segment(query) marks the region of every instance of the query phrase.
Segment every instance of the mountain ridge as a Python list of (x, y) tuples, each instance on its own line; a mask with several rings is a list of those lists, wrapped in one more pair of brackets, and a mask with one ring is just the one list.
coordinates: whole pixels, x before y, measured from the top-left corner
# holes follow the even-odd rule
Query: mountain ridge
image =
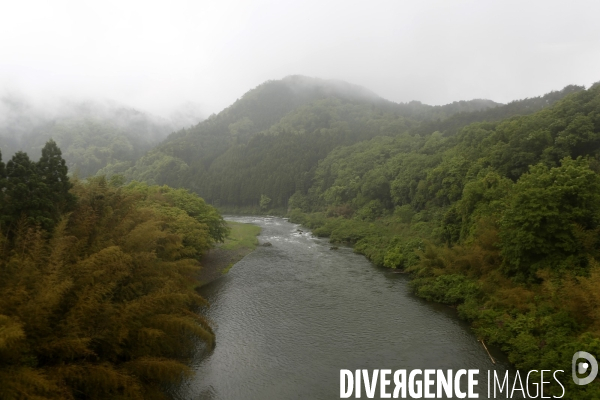
[(261, 195), (279, 193), (273, 201), (273, 206), (285, 207), (290, 195), (309, 186), (317, 164), (335, 147), (352, 144), (379, 136), (396, 136), (402, 133), (429, 135), (437, 131), (449, 134), (472, 122), (533, 112), (581, 88), (577, 87), (532, 99), (528, 99), (504, 105), (487, 100), (458, 101), (442, 106), (429, 106), (416, 101), (405, 103), (395, 103), (379, 96), (367, 89), (346, 82), (294, 75), (278, 80), (270, 80), (250, 90), (228, 107), (193, 127), (173, 133), (160, 144), (138, 159), (131, 168), (101, 171), (108, 174), (123, 173), (125, 178), (192, 189), (211, 203), (241, 206), (257, 205)]

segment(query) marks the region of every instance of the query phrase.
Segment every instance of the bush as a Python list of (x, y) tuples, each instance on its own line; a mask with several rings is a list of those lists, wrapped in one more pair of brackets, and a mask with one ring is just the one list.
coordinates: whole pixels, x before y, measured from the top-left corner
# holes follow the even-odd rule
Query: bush
[(480, 292), (477, 283), (470, 280), (463, 275), (457, 274), (450, 274), (448, 275), (443, 275), (433, 278), (417, 278), (412, 283), (415, 288), (418, 295), (428, 300), (448, 304), (459, 304), (470, 298), (475, 298)]

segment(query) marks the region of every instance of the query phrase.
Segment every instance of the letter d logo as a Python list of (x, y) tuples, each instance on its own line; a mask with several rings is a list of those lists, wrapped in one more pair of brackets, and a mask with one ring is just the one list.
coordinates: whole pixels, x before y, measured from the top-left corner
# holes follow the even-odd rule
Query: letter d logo
[[(575, 384), (580, 385), (586, 385), (592, 382), (596, 377), (598, 373), (598, 364), (595, 358), (589, 353), (583, 351), (579, 351), (574, 354), (572, 360), (572, 377)], [(576, 373), (583, 374), (587, 371), (591, 365), (591, 370), (589, 374), (586, 378), (578, 378)], [(588, 362), (577, 363), (577, 360), (582, 358), (586, 359)]]

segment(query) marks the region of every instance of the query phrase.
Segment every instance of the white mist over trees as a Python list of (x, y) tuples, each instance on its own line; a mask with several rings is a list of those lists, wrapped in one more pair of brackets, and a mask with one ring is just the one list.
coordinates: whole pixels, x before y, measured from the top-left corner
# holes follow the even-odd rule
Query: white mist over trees
[(96, 174), (101, 168), (107, 168), (111, 171), (125, 167), (168, 136), (171, 132), (197, 124), (202, 118), (197, 105), (188, 102), (173, 110), (170, 119), (159, 117), (109, 100), (53, 99), (32, 98), (20, 93), (0, 93), (0, 149), (6, 158), (21, 150), (26, 152), (35, 158), (39, 156), (41, 149), (48, 140), (53, 139), (63, 151), (64, 157), (70, 170), (84, 177)]

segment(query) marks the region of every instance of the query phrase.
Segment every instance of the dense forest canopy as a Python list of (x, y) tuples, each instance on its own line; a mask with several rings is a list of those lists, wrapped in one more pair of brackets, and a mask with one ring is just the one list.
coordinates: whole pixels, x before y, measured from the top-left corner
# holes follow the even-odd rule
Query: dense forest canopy
[(549, 106), (570, 93), (580, 91), (582, 87), (570, 86), (559, 92), (553, 92), (541, 97), (517, 101), (504, 105), (487, 100), (462, 101), (442, 106), (430, 106), (415, 102), (397, 104), (381, 98), (365, 89), (342, 82), (321, 80), (299, 76), (291, 76), (279, 81), (269, 81), (250, 91), (228, 108), (193, 128), (172, 134), (165, 142), (139, 159), (133, 167), (124, 173), (127, 178), (149, 182), (187, 188), (197, 193), (211, 203), (223, 207), (260, 207), (261, 196), (269, 197), (272, 208), (287, 208), (290, 197), (296, 193), (306, 195), (312, 183), (318, 163), (337, 147), (356, 143), (378, 137), (396, 137), (403, 134), (425, 137), (437, 131), (444, 137), (452, 135), (460, 128), (477, 121), (494, 121), (515, 115), (529, 114)]
[(96, 177), (84, 182), (69, 179), (66, 165), (55, 142), (50, 141), (44, 146), (40, 160), (34, 163), (25, 152), (18, 152), (5, 164), (0, 159), (0, 399), (162, 399), (166, 385), (176, 383), (190, 374), (189, 358), (198, 343), (214, 344), (214, 335), (208, 322), (198, 312), (198, 307), (207, 303), (195, 291), (200, 256), (228, 234), (226, 225), (215, 209), (187, 190), (155, 186), (135, 182), (123, 187), (119, 178), (108, 181), (103, 177)]

